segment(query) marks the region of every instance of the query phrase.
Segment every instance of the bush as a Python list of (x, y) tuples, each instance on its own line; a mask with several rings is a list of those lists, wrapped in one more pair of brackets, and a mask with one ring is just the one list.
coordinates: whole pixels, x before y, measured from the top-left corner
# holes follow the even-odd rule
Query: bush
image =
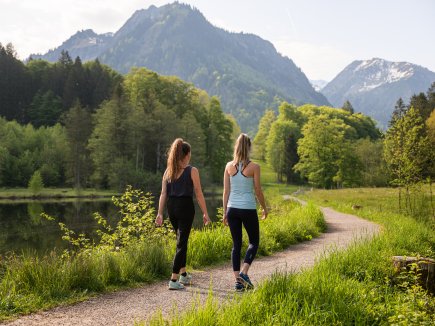
[(39, 195), (41, 191), (44, 187), (44, 184), (42, 178), (41, 173), (38, 169), (38, 171), (35, 171), (30, 180), (28, 184), (28, 188), (32, 193), (34, 195)]

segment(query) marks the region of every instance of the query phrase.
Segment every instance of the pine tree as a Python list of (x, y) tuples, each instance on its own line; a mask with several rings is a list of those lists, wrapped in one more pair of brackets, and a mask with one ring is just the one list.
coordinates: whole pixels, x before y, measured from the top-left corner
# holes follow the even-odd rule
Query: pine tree
[(44, 186), (42, 178), (40, 171), (35, 171), (30, 180), (29, 181), (28, 187), (30, 191), (31, 191), (33, 195), (39, 195)]
[(429, 142), (424, 132), (424, 127), (420, 114), (411, 106), (407, 112), (392, 125), (387, 132), (384, 142), (384, 156), (393, 179), (392, 184), (399, 186), (399, 207), (402, 207), (401, 188), (405, 186), (406, 194), (406, 200), (405, 207), (412, 210), (409, 194), (409, 188), (414, 185), (424, 180), (425, 166), (427, 163), (428, 148)]
[(393, 126), (397, 120), (403, 117), (407, 110), (407, 108), (402, 98), (399, 98), (397, 101), (390, 120), (389, 123), (389, 127)]
[(352, 105), (349, 100), (346, 100), (343, 105), (342, 108), (344, 110), (350, 113), (350, 114), (354, 114), (354, 109)]
[(89, 177), (90, 171), (89, 172), (90, 164), (89, 151), (87, 147), (89, 138), (92, 131), (92, 122), (91, 115), (82, 107), (78, 101), (75, 104), (67, 113), (64, 120), (67, 137), (69, 152), (68, 156), (69, 174), (72, 177), (74, 188), (79, 189), (86, 185)]

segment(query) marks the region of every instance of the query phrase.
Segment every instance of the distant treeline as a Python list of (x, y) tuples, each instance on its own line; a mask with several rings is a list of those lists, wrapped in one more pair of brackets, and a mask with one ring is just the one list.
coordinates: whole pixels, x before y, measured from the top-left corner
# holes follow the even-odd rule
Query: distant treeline
[(164, 77), (145, 69), (134, 69), (123, 77), (96, 60), (82, 64), (79, 57), (72, 61), (67, 52), (63, 52), (58, 62), (53, 64), (40, 60), (30, 60), (26, 65), (18, 60), (11, 44), (4, 47), (0, 45), (0, 163), (0, 187), (25, 187), (35, 172), (41, 173), (45, 186), (101, 187), (122, 190), (128, 183), (154, 192), (159, 189), (161, 175), (165, 168), (166, 150), (175, 137), (181, 137), (191, 143), (193, 148), (192, 163), (207, 171), (203, 175), (206, 183), (220, 180), (222, 167), (230, 157), (234, 133), (240, 130), (233, 118), (224, 114), (221, 109), (219, 100), (175, 77)]
[(390, 184), (404, 186), (433, 180), (435, 176), (435, 82), (426, 93), (413, 95), (408, 106), (399, 98), (391, 119), (389, 130), (383, 135), (372, 119), (360, 113), (355, 113), (350, 103), (347, 100), (342, 109), (309, 105), (298, 107), (285, 103), (281, 104), (278, 116), (271, 110), (267, 111), (260, 121), (257, 135), (254, 140), (255, 148), (254, 154), (257, 158), (267, 160), (277, 174), (277, 180), (292, 183), (301, 183), (308, 182), (316, 187), (329, 188), (336, 188), (354, 186), (384, 186)]

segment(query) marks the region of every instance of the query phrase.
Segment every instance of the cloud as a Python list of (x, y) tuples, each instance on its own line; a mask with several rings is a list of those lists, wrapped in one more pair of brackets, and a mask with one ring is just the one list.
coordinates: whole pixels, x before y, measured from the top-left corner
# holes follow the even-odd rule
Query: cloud
[(299, 66), (309, 79), (322, 79), (328, 81), (330, 81), (354, 59), (350, 54), (342, 51), (330, 45), (323, 45), (296, 41), (283, 38), (271, 41), (276, 46), (277, 51), (293, 60), (296, 65)]
[(132, 0), (124, 1), (121, 6), (119, 0), (59, 0), (22, 0), (18, 1), (0, 0), (0, 41), (4, 44), (12, 42), (20, 58), (25, 59), (32, 53), (45, 53), (50, 49), (58, 46), (78, 31), (84, 29), (94, 29), (96, 33), (115, 32), (133, 14), (135, 10), (148, 8), (153, 3), (158, 5), (163, 4), (164, 0), (151, 1), (143, 0)]

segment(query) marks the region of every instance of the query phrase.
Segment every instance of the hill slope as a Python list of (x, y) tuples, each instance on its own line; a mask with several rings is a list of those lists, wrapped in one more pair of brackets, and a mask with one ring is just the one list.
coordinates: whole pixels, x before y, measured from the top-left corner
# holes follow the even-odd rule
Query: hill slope
[(98, 57), (100, 61), (123, 73), (127, 73), (132, 66), (143, 66), (164, 75), (175, 75), (205, 90), (211, 95), (220, 96), (223, 110), (234, 115), (244, 131), (252, 131), (256, 129), (258, 121), (267, 107), (276, 107), (282, 99), (295, 104), (311, 103), (319, 105), (329, 104), (325, 97), (314, 90), (304, 73), (290, 59), (279, 54), (271, 43), (251, 34), (231, 33), (211, 25), (201, 13), (188, 5), (175, 3), (158, 7), (152, 6), (145, 10), (136, 11), (133, 15), (113, 36), (108, 34), (98, 35), (89, 30), (77, 33), (58, 48), (38, 57), (54, 62), (62, 50), (68, 50), (72, 57), (79, 56), (85, 60), (90, 60)]

